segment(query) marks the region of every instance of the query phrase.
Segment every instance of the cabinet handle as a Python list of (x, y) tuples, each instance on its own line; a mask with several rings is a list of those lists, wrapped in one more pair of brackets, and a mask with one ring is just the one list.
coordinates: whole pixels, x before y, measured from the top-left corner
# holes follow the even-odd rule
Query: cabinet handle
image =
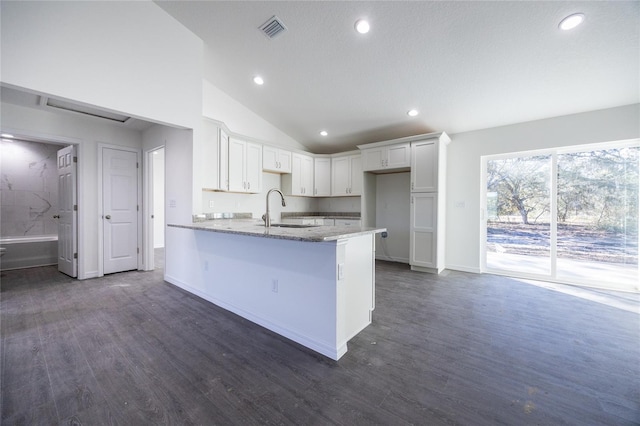
[(250, 188), (250, 182), (247, 182), (247, 190), (251, 189)]
[(411, 184), (411, 188), (413, 191), (414, 187), (414, 182), (412, 182)]

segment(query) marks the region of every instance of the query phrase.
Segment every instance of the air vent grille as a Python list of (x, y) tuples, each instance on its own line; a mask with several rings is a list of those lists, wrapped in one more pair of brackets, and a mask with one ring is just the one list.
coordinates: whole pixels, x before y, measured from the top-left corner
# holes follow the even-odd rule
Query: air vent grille
[(286, 27), (280, 20), (277, 16), (273, 16), (262, 25), (258, 28), (270, 39), (272, 39), (288, 29)]

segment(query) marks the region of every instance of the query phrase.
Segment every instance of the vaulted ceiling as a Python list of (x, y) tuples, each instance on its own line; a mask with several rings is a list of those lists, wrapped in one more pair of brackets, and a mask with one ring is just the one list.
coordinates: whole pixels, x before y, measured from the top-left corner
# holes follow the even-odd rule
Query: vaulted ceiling
[[(159, 1), (155, 3), (205, 41), (205, 78), (213, 84), (316, 153), (352, 149), (357, 144), (438, 130), (454, 133), (636, 103), (640, 101), (640, 2), (488, 1), (335, 1)], [(275, 14), (288, 29), (271, 40), (258, 28)], [(558, 29), (561, 19), (578, 11), (585, 15), (584, 23), (570, 32)], [(354, 23), (363, 17), (370, 21), (371, 31), (365, 35), (355, 32)], [(252, 81), (257, 74), (266, 81), (260, 87)], [(420, 111), (416, 118), (406, 115), (411, 108)]]

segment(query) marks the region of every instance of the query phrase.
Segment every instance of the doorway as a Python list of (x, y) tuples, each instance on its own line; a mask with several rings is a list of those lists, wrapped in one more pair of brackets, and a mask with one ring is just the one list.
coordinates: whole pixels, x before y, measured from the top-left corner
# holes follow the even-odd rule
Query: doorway
[(164, 242), (165, 214), (164, 209), (165, 201), (165, 148), (161, 146), (145, 152), (145, 206), (144, 210), (145, 244), (146, 249), (144, 259), (145, 270), (164, 269)]
[(482, 243), (483, 271), (529, 278), (540, 278), (558, 282), (624, 291), (638, 291), (638, 243), (640, 147), (637, 140), (632, 142), (485, 157), (483, 161), (483, 195), (486, 215), (483, 220), (484, 237)]

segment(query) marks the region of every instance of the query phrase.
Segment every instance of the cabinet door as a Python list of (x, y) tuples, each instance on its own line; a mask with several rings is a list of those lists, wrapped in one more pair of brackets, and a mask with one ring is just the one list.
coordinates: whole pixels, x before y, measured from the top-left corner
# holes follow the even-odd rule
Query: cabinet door
[(262, 176), (262, 146), (258, 144), (248, 143), (247, 142), (245, 152), (245, 172), (246, 192), (255, 193), (259, 193), (261, 190)]
[(221, 189), (220, 186), (219, 164), (220, 160), (219, 143), (219, 130), (217, 126), (210, 122), (204, 120), (203, 127), (203, 135), (204, 139), (202, 157), (202, 168), (203, 172), (202, 187), (206, 189), (211, 189), (216, 190)]
[(313, 196), (313, 178), (314, 168), (313, 157), (302, 155), (302, 178), (301, 176), (302, 191), (303, 195), (308, 196)]
[(332, 158), (331, 171), (332, 175), (331, 184), (331, 196), (341, 196), (348, 195), (350, 175), (350, 157), (336, 157)]
[(363, 181), (362, 158), (361, 155), (358, 155), (350, 157), (350, 178), (349, 195), (361, 195), (362, 191)]
[(278, 150), (278, 171), (281, 173), (291, 173), (291, 169), (292, 153), (289, 151), (282, 150)]
[(394, 145), (387, 147), (387, 152), (386, 159), (385, 168), (399, 168), (410, 167), (410, 162), (411, 152), (409, 143)]
[(229, 143), (228, 158), (229, 156), (228, 181), (229, 181), (228, 190), (234, 192), (245, 192), (246, 188), (245, 173), (244, 169), (245, 165), (245, 157), (246, 143), (242, 141), (233, 138), (229, 138)]
[(276, 148), (268, 146), (263, 146), (263, 162), (262, 167), (264, 171), (279, 172), (279, 166), (278, 168), (279, 158), (279, 150)]
[(411, 193), (410, 218), (410, 265), (431, 268), (436, 268), (437, 244), (437, 193)]
[(219, 190), (229, 191), (229, 137), (224, 130), (220, 129), (219, 146)]
[(331, 196), (331, 158), (314, 158), (314, 189), (313, 196)]
[(437, 175), (438, 171), (437, 162), (438, 159), (437, 144), (435, 140), (413, 142), (411, 145), (412, 154), (411, 155), (411, 192), (437, 192)]
[(303, 195), (303, 155), (295, 153), (292, 156), (291, 176), (290, 177), (291, 182), (290, 195), (294, 195), (299, 196)]
[(372, 171), (379, 170), (384, 168), (384, 161), (385, 159), (383, 155), (386, 154), (385, 149), (381, 147), (382, 148), (373, 148), (362, 150), (363, 171)]
[(291, 152), (273, 147), (269, 146), (263, 146), (262, 158), (263, 158), (262, 168), (264, 171), (280, 173), (291, 173)]

